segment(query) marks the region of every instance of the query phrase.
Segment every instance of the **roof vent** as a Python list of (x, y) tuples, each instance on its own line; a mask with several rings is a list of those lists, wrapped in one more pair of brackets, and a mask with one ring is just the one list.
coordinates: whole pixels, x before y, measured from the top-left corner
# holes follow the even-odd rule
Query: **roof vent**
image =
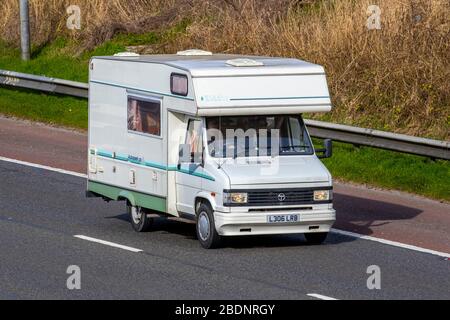
[(196, 49), (192, 49), (184, 51), (180, 51), (176, 54), (178, 55), (183, 56), (209, 56), (213, 55), (212, 52)]
[(121, 52), (113, 55), (116, 57), (139, 57), (140, 55), (136, 53), (132, 52)]
[(258, 61), (251, 59), (244, 58), (241, 58), (237, 59), (229, 60), (225, 63), (231, 66), (238, 67), (253, 67), (264, 66), (264, 63), (260, 61)]

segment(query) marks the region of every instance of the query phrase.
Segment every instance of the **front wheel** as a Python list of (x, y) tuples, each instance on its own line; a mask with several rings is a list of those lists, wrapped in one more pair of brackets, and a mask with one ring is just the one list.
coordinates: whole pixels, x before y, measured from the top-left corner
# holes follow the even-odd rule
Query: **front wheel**
[(328, 235), (327, 231), (323, 233), (308, 233), (304, 234), (308, 244), (318, 245), (323, 243), (326, 239)]
[(138, 206), (132, 206), (131, 203), (127, 202), (127, 211), (130, 218), (131, 224), (133, 228), (136, 232), (145, 232), (149, 230), (153, 222), (153, 219), (149, 217), (143, 208)]
[(217, 232), (215, 227), (213, 211), (207, 204), (202, 204), (198, 207), (197, 212), (196, 231), (198, 239), (203, 248), (207, 249), (211, 249), (219, 247), (221, 243), (221, 236)]

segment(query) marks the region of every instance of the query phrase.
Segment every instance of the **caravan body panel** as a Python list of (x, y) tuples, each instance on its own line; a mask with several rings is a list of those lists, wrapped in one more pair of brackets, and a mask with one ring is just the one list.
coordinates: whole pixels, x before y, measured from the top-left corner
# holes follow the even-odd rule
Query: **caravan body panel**
[[(127, 200), (134, 206), (139, 206), (175, 216), (187, 214), (195, 217), (196, 201), (199, 197), (210, 203), (217, 216), (216, 225), (219, 232), (224, 235), (236, 235), (240, 233), (238, 225), (261, 229), (259, 233), (283, 232), (283, 227), (266, 229), (264, 218), (268, 211), (260, 211), (258, 220), (241, 220), (229, 214), (239, 214), (243, 210), (248, 213), (253, 208), (237, 208), (225, 206), (223, 200), (224, 191), (233, 187), (244, 188), (266, 188), (271, 186), (286, 187), (328, 187), (333, 183), (325, 167), (317, 165), (317, 174), (304, 181), (289, 181), (289, 170), (296, 170), (296, 165), (291, 165), (276, 182), (277, 177), (268, 177), (266, 182), (251, 176), (258, 170), (251, 170), (247, 167), (234, 167), (222, 161), (215, 162), (206, 155), (206, 164), (186, 167), (179, 163), (179, 147), (186, 143), (186, 134), (189, 119), (199, 119), (204, 124), (204, 117), (213, 116), (298, 114), (308, 112), (329, 112), (332, 107), (324, 70), (321, 66), (294, 59), (224, 55), (198, 56), (154, 55), (147, 56), (94, 57), (91, 61), (90, 66), (88, 190), (109, 200)], [(130, 121), (136, 120), (132, 113), (142, 109), (141, 103), (160, 111), (157, 134), (138, 132), (138, 128), (130, 129)], [(175, 74), (186, 78), (187, 95), (174, 93), (171, 77)], [(329, 213), (325, 230), (332, 225), (334, 211), (331, 204), (315, 208)], [(254, 61), (255, 65), (239, 66), (235, 59)], [(314, 155), (310, 155), (310, 161), (319, 161)], [(154, 121), (155, 114), (150, 114), (150, 120)], [(206, 142), (206, 130), (202, 139)], [(303, 230), (294, 228), (288, 232)]]

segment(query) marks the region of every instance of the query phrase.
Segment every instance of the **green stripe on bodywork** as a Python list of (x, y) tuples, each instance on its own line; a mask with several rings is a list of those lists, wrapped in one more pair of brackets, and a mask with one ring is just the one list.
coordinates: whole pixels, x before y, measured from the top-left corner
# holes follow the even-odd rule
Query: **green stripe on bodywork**
[(88, 181), (88, 191), (90, 191), (103, 196), (112, 200), (117, 200), (122, 197), (126, 198), (133, 204), (137, 206), (162, 212), (166, 212), (166, 198), (147, 194), (140, 192), (121, 188), (105, 184), (92, 181)]
[(102, 151), (98, 151), (97, 155), (102, 157), (109, 158), (113, 158), (113, 155), (110, 153)]
[(330, 99), (330, 96), (311, 96), (307, 97), (263, 97), (243, 98), (233, 98), (229, 100), (231, 101), (241, 101), (260, 100), (290, 100), (313, 99)]
[(118, 156), (117, 155), (115, 159), (118, 160), (126, 162), (128, 162), (128, 158), (126, 157)]
[(151, 162), (145, 162), (145, 166), (150, 167), (157, 168), (163, 170), (168, 170), (168, 168), (166, 166), (159, 164)]
[(199, 173), (195, 171), (183, 169), (178, 169), (177, 166), (165, 166), (165, 165), (152, 162), (142, 162), (133, 160), (123, 155), (115, 155), (109, 152), (101, 150), (97, 150), (97, 155), (101, 157), (127, 162), (142, 166), (154, 168), (167, 171), (176, 171), (181, 173), (190, 175), (202, 178), (211, 181), (215, 181), (215, 178), (204, 173)]
[(209, 176), (205, 174), (199, 173), (194, 171), (183, 169), (177, 169), (176, 171), (180, 172), (181, 173), (190, 175), (198, 177), (212, 181), (216, 181), (215, 180), (214, 178)]

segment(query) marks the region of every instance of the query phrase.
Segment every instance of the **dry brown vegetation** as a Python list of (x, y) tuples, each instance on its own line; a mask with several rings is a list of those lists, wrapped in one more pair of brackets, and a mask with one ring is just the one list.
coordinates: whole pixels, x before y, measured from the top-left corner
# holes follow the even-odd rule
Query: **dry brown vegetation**
[[(189, 24), (185, 32), (173, 40), (157, 48), (162, 52), (172, 52), (182, 49), (195, 47), (218, 52), (226, 52), (293, 57), (308, 60), (325, 66), (330, 82), (330, 90), (336, 106), (330, 117), (332, 121), (361, 125), (417, 135), (429, 136), (450, 139), (450, 2), (446, 0), (296, 0), (230, 0), (226, 1), (174, 0), (167, 1), (149, 0), (30, 0), (31, 6), (34, 43), (43, 44), (61, 35), (77, 38), (83, 49), (89, 49), (121, 32), (139, 33), (165, 29), (187, 19)], [(17, 0), (1, 0), (0, 37), (9, 42), (18, 43)], [(65, 27), (66, 19), (65, 8), (70, 4), (76, 4), (81, 7), (83, 15), (83, 29), (77, 33), (69, 33)], [(374, 2), (381, 7), (382, 30), (368, 30), (366, 26), (368, 6)]]

